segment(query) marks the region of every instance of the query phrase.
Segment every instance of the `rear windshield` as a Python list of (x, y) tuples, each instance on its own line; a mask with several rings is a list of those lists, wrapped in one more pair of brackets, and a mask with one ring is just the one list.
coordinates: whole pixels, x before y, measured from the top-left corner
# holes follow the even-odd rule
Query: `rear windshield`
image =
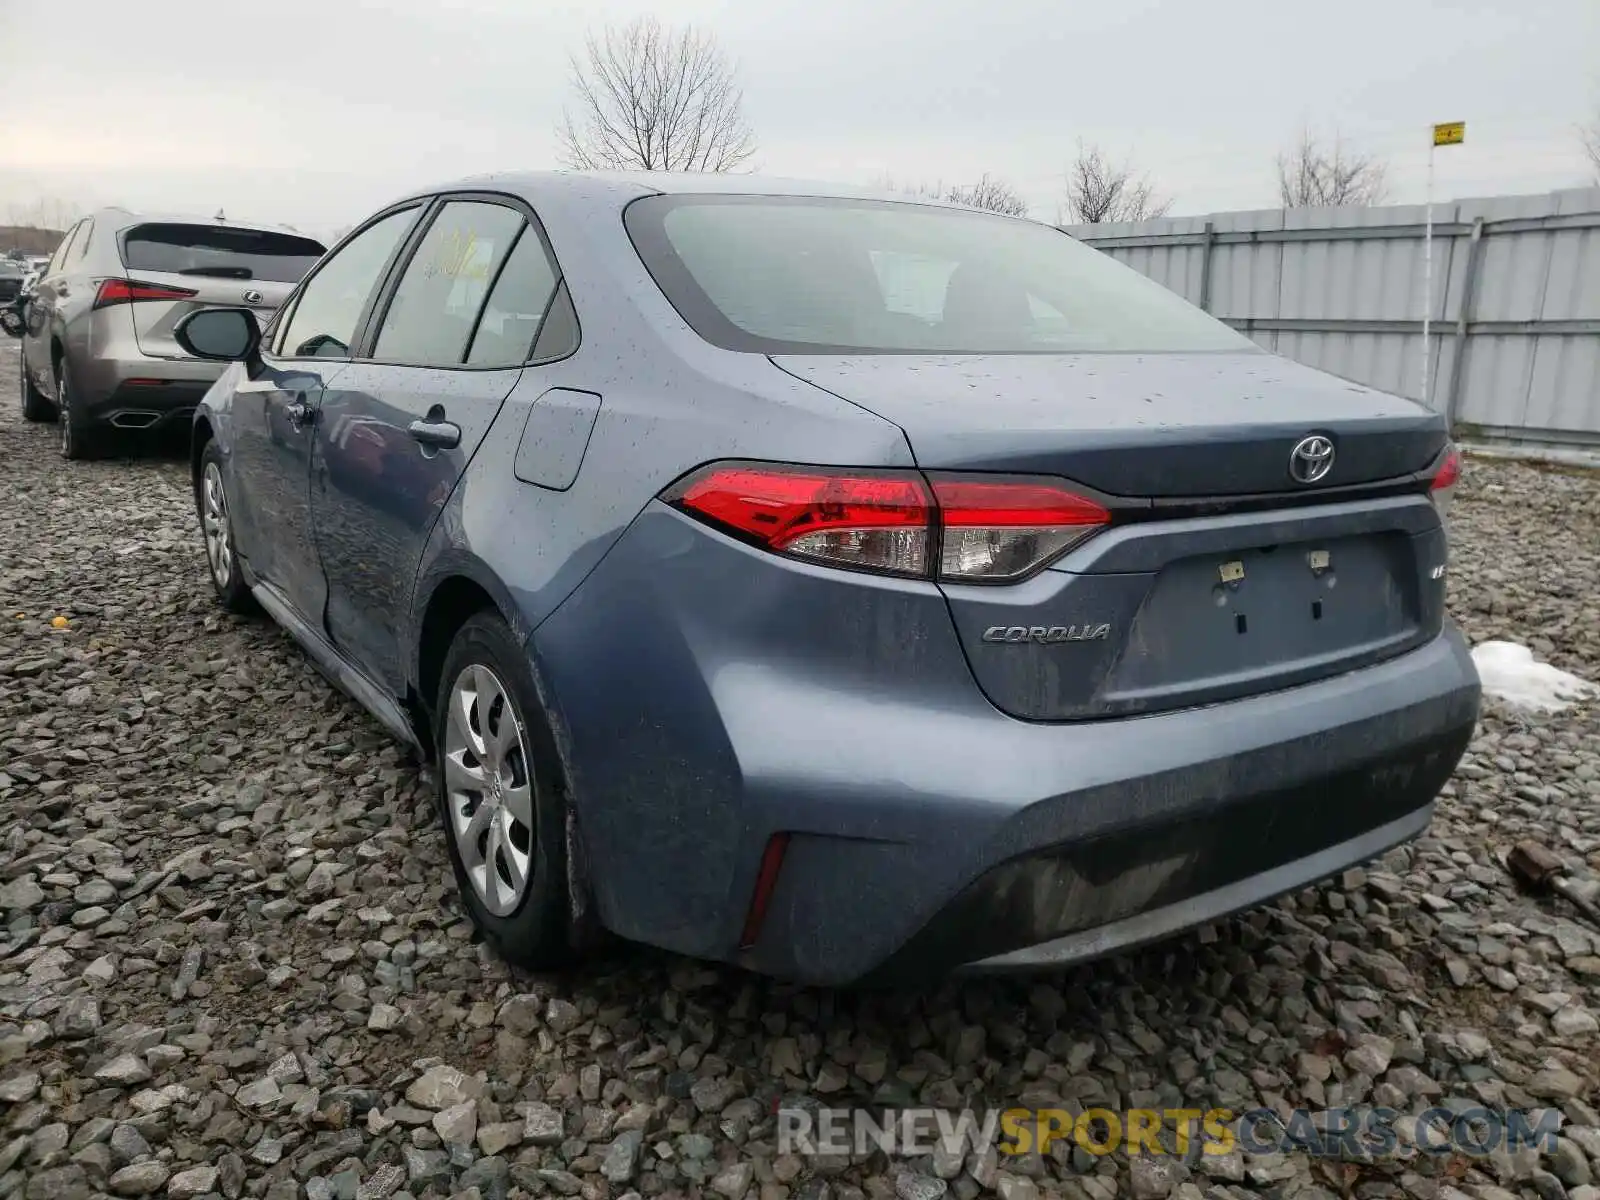
[(128, 269), (190, 275), (298, 283), (323, 254), (326, 247), (311, 239), (289, 234), (240, 228), (177, 224), (145, 224), (126, 231), (122, 237), (122, 259)]
[(8, 260), (0, 260), (0, 276), (20, 278), (24, 273), (23, 268), (16, 263)]
[(646, 266), (675, 308), (702, 337), (725, 348), (763, 353), (991, 353), (1192, 352), (1255, 350), (1255, 344), (1136, 271), (1048, 226), (984, 213), (901, 202), (757, 196), (658, 196), (637, 200), (626, 209), (626, 227)]

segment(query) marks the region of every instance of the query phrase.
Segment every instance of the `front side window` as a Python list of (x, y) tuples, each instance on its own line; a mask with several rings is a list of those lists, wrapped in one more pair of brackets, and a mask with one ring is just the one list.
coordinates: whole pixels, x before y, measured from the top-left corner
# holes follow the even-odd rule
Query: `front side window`
[(673, 306), (700, 335), (720, 347), (762, 353), (901, 353), (948, 354), (1257, 351), (1253, 343), (1160, 285), (1050, 226), (978, 212), (904, 202), (795, 197), (682, 195), (648, 197), (628, 205), (625, 225), (644, 263)]
[(414, 206), (389, 214), (365, 229), (331, 256), (306, 283), (285, 328), (279, 352), (289, 357), (323, 357), (348, 358), (361, 317), (398, 245), (412, 226), (419, 210)]
[(372, 354), (379, 361), (442, 366), (462, 364), (487, 293), (525, 221), (520, 212), (505, 205), (474, 201), (453, 201), (445, 205), (418, 244), (390, 300)]

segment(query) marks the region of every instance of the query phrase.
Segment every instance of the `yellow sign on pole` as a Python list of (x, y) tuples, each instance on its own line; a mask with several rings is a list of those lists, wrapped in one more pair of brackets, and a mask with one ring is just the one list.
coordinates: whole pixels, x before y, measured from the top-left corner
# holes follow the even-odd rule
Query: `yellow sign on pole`
[(1433, 125), (1433, 145), (1438, 146), (1445, 146), (1459, 144), (1464, 142), (1465, 130), (1465, 122), (1453, 122)]

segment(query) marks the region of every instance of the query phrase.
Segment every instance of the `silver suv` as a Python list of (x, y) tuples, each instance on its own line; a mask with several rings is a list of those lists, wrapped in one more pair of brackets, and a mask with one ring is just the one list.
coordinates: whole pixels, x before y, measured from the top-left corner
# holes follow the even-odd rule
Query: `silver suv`
[(143, 215), (107, 208), (78, 221), (62, 240), (28, 298), (24, 314), (21, 404), (25, 420), (59, 420), (61, 455), (81, 459), (103, 444), (112, 430), (149, 429), (165, 422), (187, 420), (223, 366), (187, 355), (172, 338), (174, 326), (188, 313), (208, 306), (252, 307), (262, 327), (326, 249), (322, 244), (290, 229), (240, 225), (229, 221)]

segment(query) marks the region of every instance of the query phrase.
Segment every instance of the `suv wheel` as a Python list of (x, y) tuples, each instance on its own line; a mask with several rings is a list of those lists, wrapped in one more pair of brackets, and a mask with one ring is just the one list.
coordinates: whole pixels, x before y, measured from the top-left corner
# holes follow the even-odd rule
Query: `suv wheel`
[(256, 607), (253, 595), (244, 580), (238, 557), (222, 469), (222, 457), (215, 440), (207, 442), (202, 454), (200, 473), (195, 482), (195, 499), (205, 545), (209, 576), (222, 606), (231, 613), (252, 613)]
[(60, 455), (67, 460), (80, 460), (90, 457), (93, 446), (93, 437), (84, 418), (78, 412), (75, 405), (75, 390), (72, 383), (70, 365), (64, 357), (56, 366), (57, 394), (56, 406), (60, 438)]
[(552, 737), (521, 649), (498, 614), (480, 613), (468, 619), (453, 640), (445, 660), (434, 719), (436, 791), (450, 856), (461, 897), (473, 924), (508, 962), (532, 969), (549, 969), (572, 958), (565, 837), (566, 811)]
[(23, 419), (30, 422), (45, 422), (53, 419), (56, 415), (55, 407), (46, 394), (34, 385), (29, 375), (25, 361), (20, 366), (20, 406)]

